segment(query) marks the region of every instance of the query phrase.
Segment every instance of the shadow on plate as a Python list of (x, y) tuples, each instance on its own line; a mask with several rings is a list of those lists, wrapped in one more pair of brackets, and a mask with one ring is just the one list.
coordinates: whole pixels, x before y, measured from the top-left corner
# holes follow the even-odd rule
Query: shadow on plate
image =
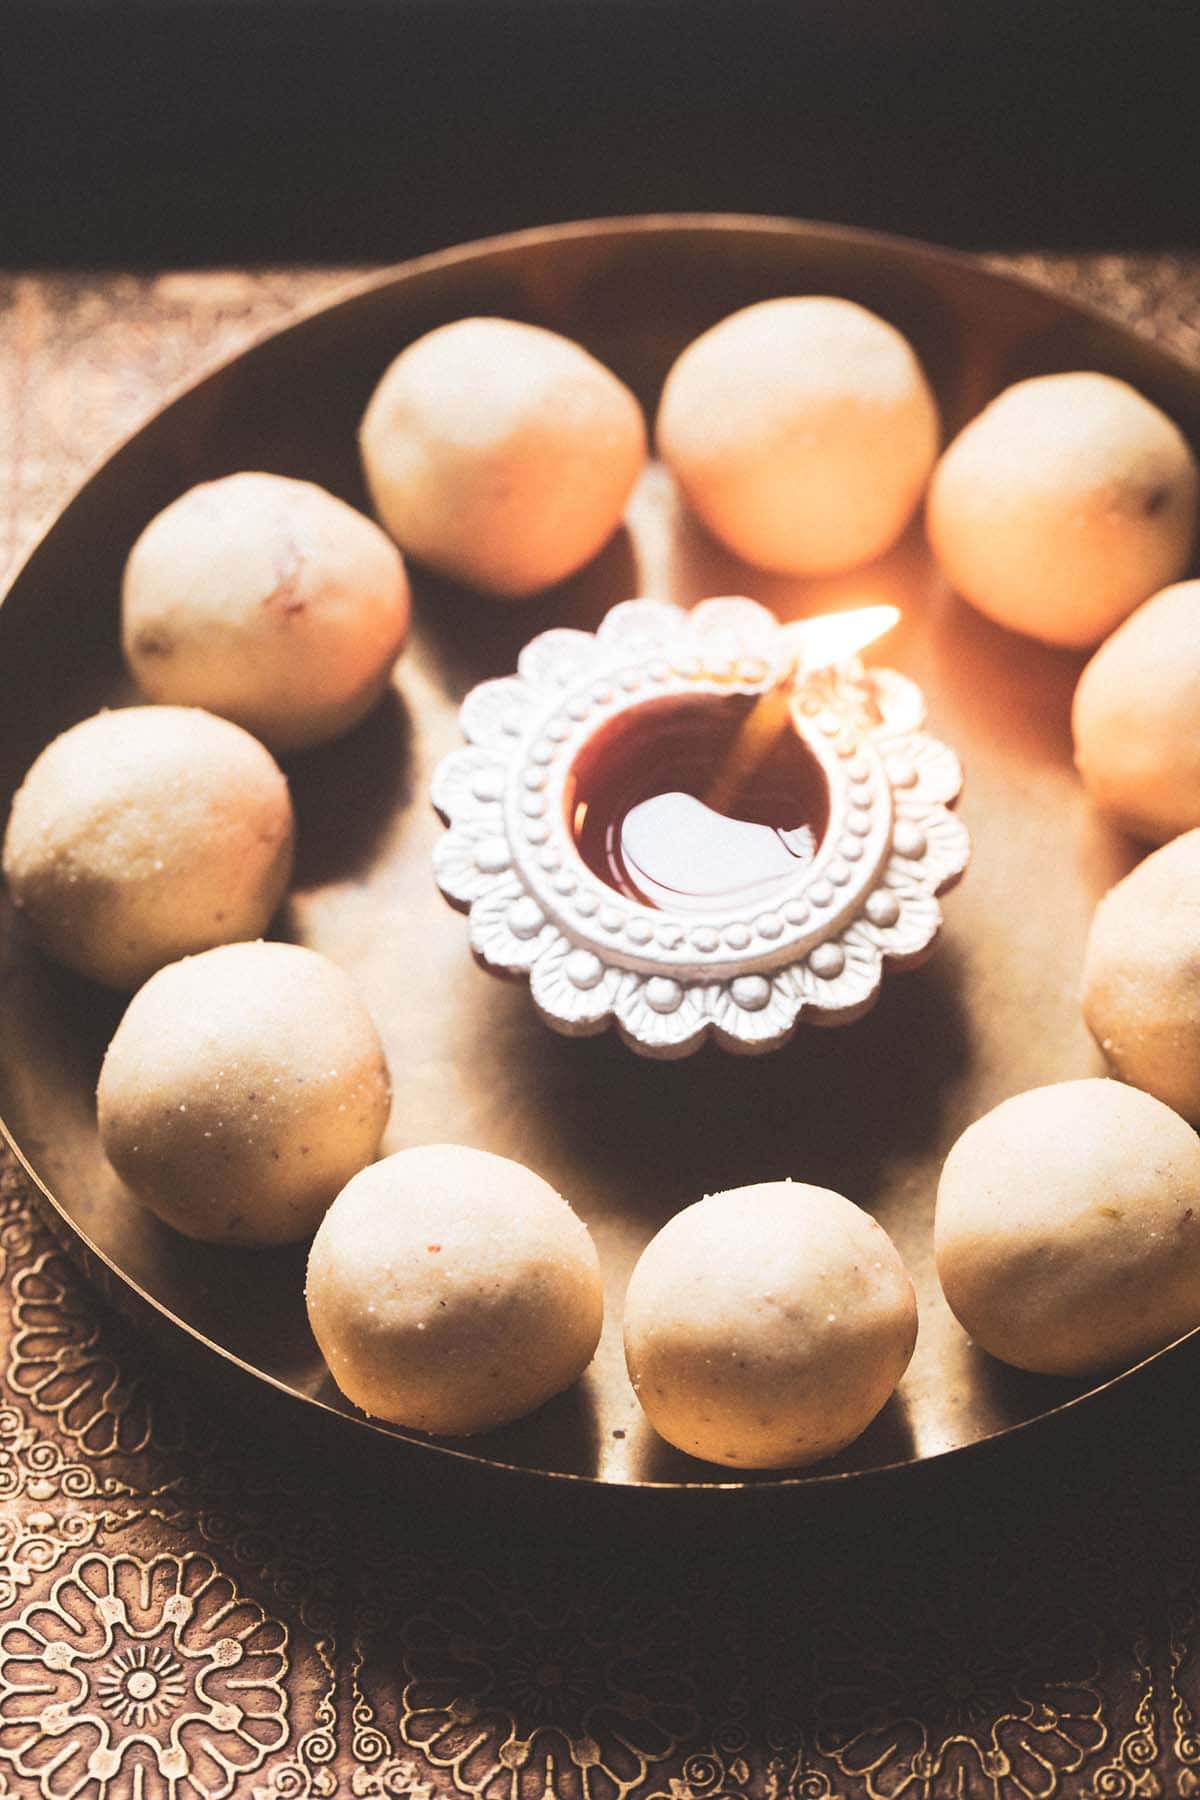
[(889, 973), (874, 1011), (851, 1027), (827, 1029), (801, 1024), (790, 1044), (761, 1058), (730, 1055), (712, 1044), (675, 1063), (637, 1057), (611, 1030), (593, 1038), (567, 1042), (553, 1035), (536, 1014), (527, 992), (518, 992), (493, 1062), (509, 1096), (511, 1136), (559, 1144), (562, 1168), (578, 1168), (579, 1146), (586, 1143), (589, 1185), (653, 1229), (702, 1194), (787, 1176), (835, 1188), (867, 1207), (891, 1169), (927, 1154), (944, 1136), (945, 1113), (969, 1071), (972, 1048), (954, 947), (947, 942), (924, 969)]
[(360, 725), (344, 736), (285, 761), (296, 817), (296, 858), (291, 887), (301, 890), (323, 886), (367, 871), (397, 814), (412, 804), (412, 723), (407, 703), (395, 687), (389, 687), (376, 707)]
[(431, 664), (440, 690), (456, 705), (478, 681), (515, 673), (519, 652), (531, 637), (551, 628), (594, 629), (611, 605), (637, 595), (637, 569), (630, 533), (621, 526), (595, 558), (568, 580), (526, 599), (511, 600), (482, 594), (454, 583), (426, 569), (413, 570), (414, 602), (423, 654)]
[[(394, 1434), (409, 1440), (467, 1453), (480, 1460), (520, 1468), (547, 1468), (561, 1474), (593, 1477), (597, 1466), (598, 1432), (594, 1402), (586, 1378), (551, 1399), (526, 1417), (495, 1430), (466, 1437), (445, 1437), (397, 1427)], [(356, 1408), (341, 1395), (328, 1371), (308, 1391), (319, 1401), (349, 1416), (359, 1416)]]

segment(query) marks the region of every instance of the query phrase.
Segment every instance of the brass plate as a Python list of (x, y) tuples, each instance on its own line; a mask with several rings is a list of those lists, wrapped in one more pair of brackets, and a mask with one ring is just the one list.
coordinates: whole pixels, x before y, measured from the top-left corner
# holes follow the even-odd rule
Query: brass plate
[[(5, 896), (0, 909), (0, 1114), (42, 1192), (50, 1220), (118, 1299), (209, 1365), (220, 1359), (314, 1414), (387, 1436), (409, 1470), (473, 1480), (506, 1470), (621, 1487), (771, 1491), (918, 1463), (1044, 1417), (1093, 1389), (1011, 1373), (970, 1348), (940, 1299), (930, 1255), (931, 1218), (939, 1164), (962, 1127), (1007, 1094), (1100, 1068), (1076, 1003), (1082, 946), (1095, 898), (1135, 860), (1133, 849), (1094, 817), (1070, 765), (1069, 702), (1081, 659), (1021, 641), (988, 624), (946, 591), (915, 529), (887, 561), (839, 580), (808, 583), (758, 574), (722, 553), (677, 511), (662, 471), (649, 469), (618, 539), (578, 578), (528, 605), (490, 603), (417, 573), (415, 635), (385, 702), (356, 734), (288, 764), (300, 822), (297, 879), (281, 932), (330, 953), (361, 981), (386, 1040), (398, 1093), (385, 1147), (451, 1139), (525, 1160), (556, 1185), (591, 1224), (607, 1273), (608, 1321), (598, 1360), (579, 1387), (521, 1425), (450, 1446), (370, 1425), (341, 1403), (308, 1333), (302, 1301), (303, 1251), (237, 1254), (188, 1244), (127, 1201), (104, 1163), (94, 1130), (93, 1083), (121, 1002), (49, 966), (30, 948)], [(745, 1061), (710, 1048), (679, 1064), (635, 1058), (614, 1036), (566, 1042), (538, 1022), (525, 983), (505, 984), (472, 964), (464, 921), (439, 898), (429, 860), (441, 828), (426, 799), (432, 765), (459, 741), (456, 706), (474, 682), (513, 669), (522, 642), (553, 623), (593, 627), (613, 601), (648, 592), (688, 603), (711, 593), (748, 593), (790, 618), (834, 604), (897, 602), (906, 616), (881, 657), (924, 686), (932, 730), (962, 754), (974, 860), (962, 887), (947, 898), (944, 940), (922, 971), (890, 974), (875, 1012), (837, 1032), (805, 1028), (786, 1050)], [(665, 217), (567, 226), (519, 234), (415, 261), (265, 339), (167, 406), (99, 469), (37, 547), (0, 610), (4, 702), (0, 804), (51, 735), (100, 706), (133, 698), (118, 659), (118, 590), (123, 557), (146, 520), (192, 482), (255, 467), (316, 480), (363, 506), (354, 430), (376, 378), (405, 341), (456, 316), (485, 312), (538, 321), (580, 340), (630, 382), (651, 414), (668, 366), (687, 340), (739, 305), (792, 291), (847, 294), (892, 319), (914, 342), (939, 393), (948, 435), (1011, 379), (1057, 369), (1097, 367), (1132, 380), (1200, 442), (1200, 376), (1123, 329), (1034, 287), (938, 249), (831, 228), (753, 218)], [(739, 1479), (670, 1451), (644, 1426), (622, 1369), (619, 1322), (625, 1278), (643, 1243), (674, 1211), (707, 1191), (785, 1175), (833, 1186), (873, 1210), (895, 1238), (918, 1283), (922, 1328), (915, 1358), (894, 1402), (843, 1458), (801, 1474)]]

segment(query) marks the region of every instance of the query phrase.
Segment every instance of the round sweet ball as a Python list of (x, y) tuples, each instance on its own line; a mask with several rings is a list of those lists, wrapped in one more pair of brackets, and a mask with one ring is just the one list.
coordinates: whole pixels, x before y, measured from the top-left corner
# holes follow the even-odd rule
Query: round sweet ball
[(1200, 1324), (1200, 1139), (1178, 1115), (1148, 1095), (1109, 1080), (1091, 1078), (1039, 1088), (1006, 1100), (966, 1130), (948, 1155), (939, 1184), (935, 1225), (936, 1267), (947, 1301), (968, 1334), (987, 1352), (1024, 1371), (1075, 1377), (1126, 1366)]
[(856, 1438), (888, 1400), (910, 1360), (918, 1329), (914, 1290), (898, 1253), (880, 1224), (840, 1194), (810, 1185), (774, 1181), (707, 1197), (676, 1215), (646, 1247), (631, 1278), (625, 1308), (625, 1351), (633, 1388), (652, 1425), (670, 1444), (703, 1460), (741, 1468), (795, 1467), (828, 1457)]
[(927, 483), (939, 446), (939, 415), (931, 390), (911, 346), (894, 327), (862, 307), (845, 299), (811, 296), (769, 300), (735, 312), (684, 349), (667, 376), (656, 423), (657, 447), (689, 503), (713, 536), (742, 558), (763, 568), (797, 574), (833, 572), (861, 564), (885, 552), (907, 527)]
[(204, 948), (261, 935), (284, 896), (292, 865), (294, 822), (287, 781), (268, 751), (244, 729), (199, 709), (163, 706), (104, 711), (68, 729), (41, 752), (14, 798), (4, 843), (3, 867), (12, 895), (44, 950), (74, 970), (116, 988), (134, 988), (162, 965)]
[(347, 975), (322, 955), (296, 945), (262, 941), (221, 947), (164, 967), (135, 994), (112, 1040), (101, 1069), (97, 1095), (100, 1138), (109, 1160), (138, 1199), (166, 1223), (190, 1237), (220, 1244), (269, 1245), (288, 1243), (310, 1235), (339, 1189), (376, 1154), (390, 1107), (390, 1084), (384, 1053), (367, 1009)]
[(1200, 579), (1170, 586), (1146, 601), (1102, 644), (1083, 672), (1075, 694), (1073, 710), (1075, 757), (1082, 779), (1095, 800), (1130, 833), (1151, 843), (1161, 843), (1200, 824)]
[(126, 660), (142, 692), (152, 700), (199, 706), (245, 726), (275, 751), (297, 750), (335, 737), (359, 722), (380, 698), (409, 627), (409, 589), (402, 557), (377, 524), (315, 484), (266, 473), (244, 472), (193, 487), (156, 516), (141, 533), (125, 565), (122, 599), (122, 636)]
[(499, 318), (466, 318), (436, 329), (408, 346), (384, 373), (363, 416), (359, 447), (377, 514), (405, 551), (460, 583), (505, 598), (519, 598), (559, 582), (589, 562), (616, 530), (645, 457), (645, 427), (638, 401), (616, 376), (575, 342), (543, 328)]
[(309, 1258), (306, 1294), (310, 1324), (334, 1379), (346, 1397), (368, 1414), (426, 1432), (457, 1436), (485, 1431), (521, 1417), (573, 1383), (592, 1359), (602, 1330), (603, 1294), (597, 1255), (586, 1227), (559, 1195), (531, 1170), (500, 1156), (461, 1146), (440, 1145), (406, 1149), (361, 1172), (339, 1194), (316, 1235)]
[(1191, 830), (1151, 854), (1103, 898), (1094, 914), (1086, 949), (1083, 980), (1083, 1010), (1087, 1024), (1115, 1074), (1200, 1126), (1200, 829)]
[(982, 613), (1014, 630), (1062, 647), (1085, 648), (1096, 644), (1149, 595), (1184, 573), (1194, 540), (1200, 479), (1195, 459), (1182, 434), (1164, 413), (1125, 383), (1098, 372), (1072, 372), (1027, 379), (1003, 391), (954, 439), (938, 463), (928, 492), (927, 523), (930, 543), (953, 587)]

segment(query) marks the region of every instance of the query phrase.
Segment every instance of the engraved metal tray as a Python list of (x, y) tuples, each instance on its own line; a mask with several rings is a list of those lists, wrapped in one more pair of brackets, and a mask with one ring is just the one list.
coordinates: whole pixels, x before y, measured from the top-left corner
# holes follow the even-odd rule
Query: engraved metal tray
[[(94, 1081), (122, 1001), (44, 963), (0, 898), (0, 1112), (55, 1228), (117, 1300), (191, 1358), (179, 1367), (225, 1369), (250, 1399), (269, 1387), (318, 1426), (379, 1434), (409, 1474), (522, 1487), (658, 1493), (686, 1488), (752, 1497), (911, 1466), (1047, 1417), (1099, 1389), (1009, 1372), (969, 1346), (939, 1296), (929, 1246), (937, 1170), (958, 1132), (989, 1106), (1024, 1087), (1099, 1070), (1077, 999), (1083, 942), (1095, 898), (1135, 860), (1136, 850), (1095, 817), (1072, 770), (1068, 705), (1082, 659), (1015, 638), (982, 619), (946, 590), (915, 527), (885, 562), (835, 579), (805, 581), (757, 573), (719, 550), (676, 507), (668, 479), (651, 465), (616, 540), (578, 577), (528, 604), (488, 601), (414, 571), (415, 632), (384, 703), (351, 737), (288, 762), (300, 827), (295, 888), (278, 930), (331, 954), (362, 983), (387, 1044), (397, 1095), (384, 1149), (452, 1139), (525, 1160), (559, 1188), (591, 1225), (605, 1267), (609, 1313), (600, 1354), (582, 1383), (526, 1421), (486, 1437), (444, 1444), (366, 1422), (339, 1398), (308, 1332), (302, 1298), (304, 1250), (245, 1253), (191, 1245), (125, 1201), (97, 1146)], [(640, 594), (677, 601), (740, 592), (792, 619), (830, 607), (893, 601), (905, 612), (883, 659), (925, 689), (930, 729), (962, 756), (973, 860), (932, 959), (918, 971), (895, 973), (870, 1016), (835, 1032), (807, 1029), (764, 1059), (731, 1058), (710, 1046), (682, 1063), (643, 1062), (609, 1034), (565, 1042), (538, 1019), (525, 983), (503, 984), (471, 962), (464, 923), (436, 891), (430, 857), (443, 830), (428, 800), (431, 770), (460, 741), (457, 706), (477, 681), (510, 672), (526, 639), (554, 625), (594, 628), (612, 603)], [(635, 388), (651, 415), (667, 368), (686, 341), (736, 307), (780, 293), (849, 295), (889, 318), (912, 339), (938, 392), (948, 436), (1009, 380), (1056, 369), (1098, 367), (1133, 381), (1200, 443), (1200, 376), (1124, 329), (1028, 284), (941, 250), (829, 227), (738, 217), (653, 217), (541, 229), (419, 259), (271, 335), (165, 407), (94, 474), (33, 552), (0, 609), (0, 810), (32, 758), (54, 733), (100, 706), (133, 699), (118, 656), (118, 591), (124, 555), (147, 519), (192, 482), (249, 467), (313, 479), (363, 506), (354, 430), (375, 380), (406, 340), (462, 314), (491, 313), (540, 322), (580, 340)], [(834, 1187), (874, 1211), (895, 1239), (917, 1282), (922, 1324), (915, 1358), (893, 1402), (851, 1450), (814, 1470), (737, 1479), (667, 1448), (643, 1423), (622, 1368), (619, 1315), (626, 1277), (642, 1245), (674, 1211), (708, 1191), (785, 1175)]]

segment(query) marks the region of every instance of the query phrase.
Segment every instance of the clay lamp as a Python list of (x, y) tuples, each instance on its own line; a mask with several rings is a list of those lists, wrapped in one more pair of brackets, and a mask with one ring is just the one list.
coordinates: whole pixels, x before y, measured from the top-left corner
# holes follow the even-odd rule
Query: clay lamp
[(751, 600), (721, 597), (687, 611), (649, 599), (625, 602), (609, 611), (596, 633), (551, 629), (525, 645), (514, 676), (485, 682), (469, 693), (459, 716), (468, 745), (444, 758), (435, 772), (431, 797), (450, 828), (435, 852), (435, 877), (447, 899), (470, 912), (470, 946), (483, 965), (499, 973), (528, 975), (535, 1004), (551, 1027), (574, 1037), (599, 1032), (611, 1022), (637, 1052), (661, 1058), (687, 1055), (709, 1037), (733, 1052), (761, 1052), (783, 1044), (801, 1021), (829, 1026), (857, 1020), (876, 1000), (886, 964), (914, 966), (930, 954), (942, 922), (937, 897), (961, 877), (970, 855), (966, 829), (950, 811), (963, 777), (954, 753), (923, 732), (924, 700), (915, 684), (895, 671), (864, 667), (859, 654), (899, 617), (893, 607), (872, 607), (786, 625)]

